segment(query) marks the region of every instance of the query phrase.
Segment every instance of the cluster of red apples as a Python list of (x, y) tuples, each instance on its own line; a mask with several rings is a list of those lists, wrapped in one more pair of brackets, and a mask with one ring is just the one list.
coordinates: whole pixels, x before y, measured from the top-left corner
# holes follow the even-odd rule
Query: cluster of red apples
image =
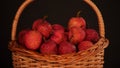
[(66, 27), (61, 26), (63, 25), (57, 24), (52, 24), (44, 18), (41, 18), (34, 21), (31, 29), (25, 29), (20, 31), (18, 36), (18, 40), (19, 44), (23, 45), (26, 49), (32, 50), (34, 51), (38, 51), (42, 54), (53, 54), (58, 55), (74, 53), (84, 50), (85, 50), (93, 46), (94, 46), (94, 45), (99, 39), (99, 35), (97, 31), (95, 29), (89, 28), (86, 27), (86, 22), (84, 18), (79, 16), (80, 17), (71, 17), (68, 22), (68, 26)]

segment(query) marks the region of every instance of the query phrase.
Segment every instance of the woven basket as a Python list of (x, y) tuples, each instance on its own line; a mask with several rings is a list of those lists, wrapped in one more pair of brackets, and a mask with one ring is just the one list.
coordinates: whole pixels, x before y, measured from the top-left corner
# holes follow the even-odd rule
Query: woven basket
[(104, 23), (101, 13), (95, 4), (90, 0), (83, 0), (85, 3), (92, 7), (93, 11), (94, 10), (96, 14), (97, 15), (99, 28), (100, 38), (98, 42), (94, 44), (94, 46), (86, 50), (75, 53), (62, 55), (44, 55), (40, 54), (40, 53), (25, 49), (25, 48), (19, 45), (16, 41), (16, 30), (19, 18), (22, 12), (25, 8), (28, 5), (32, 2), (34, 1), (32, 0), (25, 0), (25, 1), (20, 7), (17, 12), (15, 17), (13, 21), (12, 29), (11, 40), (9, 46), (8, 46), (11, 51), (12, 51), (13, 67), (16, 68), (103, 68), (104, 60), (104, 49), (108, 46), (109, 42), (105, 37), (105, 32)]

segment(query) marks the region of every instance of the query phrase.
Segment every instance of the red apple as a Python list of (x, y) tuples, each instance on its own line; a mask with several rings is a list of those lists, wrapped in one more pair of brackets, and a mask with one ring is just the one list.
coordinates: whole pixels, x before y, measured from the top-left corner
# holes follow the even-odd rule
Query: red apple
[(68, 27), (69, 29), (73, 27), (78, 27), (84, 29), (86, 28), (86, 22), (83, 17), (73, 17), (69, 20), (68, 25)]
[(100, 37), (99, 36), (98, 32), (94, 29), (86, 29), (86, 36), (85, 40), (92, 41), (94, 43), (98, 41)]
[(63, 26), (59, 24), (53, 24), (52, 26), (53, 32), (59, 31), (59, 33), (64, 33), (65, 30)]
[[(32, 27), (33, 30), (37, 30), (38, 26), (43, 22), (43, 19), (38, 19), (34, 21)], [(46, 21), (45, 20), (45, 22), (46, 22)]]
[(52, 31), (53, 35), (52, 33), (51, 38), (49, 38), (58, 44), (63, 41), (64, 35), (64, 27), (63, 26), (58, 24), (54, 24), (53, 26), (52, 24), (53, 29), (53, 33)]
[(18, 42), (22, 45), (24, 45), (24, 35), (30, 30), (26, 29), (23, 29), (25, 30), (20, 31), (18, 35)]
[(64, 41), (60, 43), (58, 49), (59, 54), (65, 54), (72, 53), (76, 52), (76, 48), (75, 45), (71, 44), (70, 42)]
[(27, 48), (31, 50), (37, 50), (39, 48), (42, 41), (42, 34), (41, 36), (40, 32), (33, 30), (31, 30), (27, 32), (24, 37), (24, 43), (26, 47)]
[(58, 44), (63, 41), (64, 34), (58, 32), (54, 32), (54, 34), (49, 38), (52, 40), (56, 43)]
[(52, 27), (50, 23), (44, 19), (39, 19), (35, 21), (34, 22), (32, 28), (33, 29), (38, 31), (46, 38), (48, 38), (52, 30)]
[(78, 46), (78, 50), (80, 51), (85, 50), (93, 46), (93, 43), (90, 41), (82, 41)]
[(49, 40), (45, 42), (41, 45), (40, 50), (40, 52), (43, 54), (57, 54), (57, 46), (55, 42), (51, 40)]
[(84, 40), (86, 35), (84, 30), (81, 28), (76, 27), (72, 27), (69, 31), (69, 39), (71, 43), (75, 44), (79, 43)]
[(38, 26), (37, 30), (45, 37), (48, 38), (52, 30), (52, 27), (50, 23), (46, 22), (43, 23), (42, 23)]

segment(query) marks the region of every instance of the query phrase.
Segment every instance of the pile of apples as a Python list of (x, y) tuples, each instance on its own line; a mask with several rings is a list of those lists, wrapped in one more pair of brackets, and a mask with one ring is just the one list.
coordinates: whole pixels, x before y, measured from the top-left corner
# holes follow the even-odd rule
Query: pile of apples
[(68, 22), (68, 26), (66, 27), (61, 26), (63, 25), (57, 24), (52, 24), (44, 18), (41, 18), (34, 21), (31, 29), (25, 29), (20, 31), (18, 35), (18, 43), (22, 45), (27, 49), (35, 51), (39, 51), (42, 54), (53, 54), (58, 55), (74, 53), (84, 50), (85, 50), (93, 46), (94, 46), (94, 45), (99, 39), (99, 35), (97, 31), (95, 29), (89, 28), (86, 27), (86, 22), (84, 18), (79, 16), (77, 17), (71, 17)]

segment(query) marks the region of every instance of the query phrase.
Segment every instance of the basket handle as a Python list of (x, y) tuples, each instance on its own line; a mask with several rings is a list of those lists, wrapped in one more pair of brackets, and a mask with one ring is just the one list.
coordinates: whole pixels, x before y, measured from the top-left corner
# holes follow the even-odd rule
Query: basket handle
[(99, 31), (101, 37), (105, 38), (105, 30), (104, 21), (101, 13), (97, 6), (90, 0), (82, 0), (84, 1), (91, 6), (92, 9), (94, 10), (96, 14), (98, 19)]
[(11, 40), (13, 41), (16, 40), (16, 33), (18, 21), (20, 16), (22, 12), (33, 0), (25, 0), (25, 2), (18, 8), (20, 9), (18, 9), (13, 21), (12, 28)]
[[(13, 41), (16, 40), (16, 31), (19, 18), (22, 12), (30, 3), (34, 1), (35, 0), (25, 0), (25, 1), (19, 8), (17, 12), (13, 21), (12, 28), (11, 40)], [(82, 0), (85, 2), (90, 5), (97, 15), (99, 28), (99, 32), (101, 37), (105, 37), (104, 23), (102, 15), (100, 11), (94, 3), (90, 0)]]

